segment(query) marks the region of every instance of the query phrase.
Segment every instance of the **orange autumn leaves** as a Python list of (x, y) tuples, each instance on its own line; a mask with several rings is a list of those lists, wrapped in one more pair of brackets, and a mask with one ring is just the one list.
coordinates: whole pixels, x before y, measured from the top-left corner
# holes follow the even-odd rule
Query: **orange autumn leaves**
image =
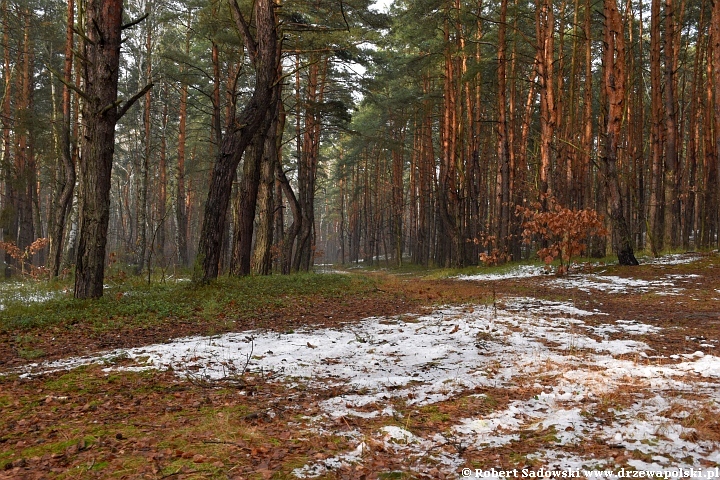
[(541, 239), (543, 247), (538, 250), (537, 255), (549, 266), (554, 260), (559, 259), (560, 263), (557, 274), (567, 273), (567, 267), (572, 257), (580, 255), (585, 252), (589, 240), (593, 237), (606, 237), (609, 233), (604, 226), (603, 217), (596, 211), (590, 208), (575, 210), (563, 207), (551, 199), (548, 203), (548, 210), (542, 211), (539, 203), (532, 208), (516, 206), (516, 214), (524, 217), (522, 237), (525, 243), (530, 244), (533, 239)]

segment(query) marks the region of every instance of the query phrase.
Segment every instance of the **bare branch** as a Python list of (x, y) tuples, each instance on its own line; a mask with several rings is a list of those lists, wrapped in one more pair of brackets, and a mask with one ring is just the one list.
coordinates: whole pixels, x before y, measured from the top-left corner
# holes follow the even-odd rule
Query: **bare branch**
[(76, 93), (85, 100), (88, 101), (89, 99), (88, 95), (80, 89), (74, 84), (65, 80), (63, 75), (56, 71), (48, 65), (45, 65), (46, 69), (58, 79), (62, 83), (71, 90)]
[(147, 93), (154, 85), (153, 83), (149, 83), (141, 90), (134, 95), (122, 105), (118, 111), (117, 119), (119, 120), (129, 109), (133, 104)]
[(89, 43), (95, 46), (96, 42), (92, 40), (80, 29), (76, 26), (73, 26), (72, 28), (74, 32), (75, 33), (82, 38), (88, 43)]
[(149, 15), (149, 12), (134, 20), (126, 24), (122, 25), (121, 30), (124, 30), (133, 27), (138, 24), (145, 20)]
[(256, 60), (257, 50), (257, 43), (251, 34), (249, 26), (243, 15), (237, 2), (237, 0), (232, 0), (231, 4), (233, 17), (236, 25), (242, 36), (247, 48), (250, 60), (254, 64)]
[(99, 116), (103, 115), (108, 111), (120, 105), (123, 102), (120, 100), (116, 100), (116, 101), (112, 103), (107, 105), (99, 112)]
[(344, 9), (343, 1), (341, 0), (340, 1), (340, 9), (343, 19), (344, 22), (346, 26), (346, 29), (349, 33), (350, 31), (350, 27), (348, 22), (346, 16)]

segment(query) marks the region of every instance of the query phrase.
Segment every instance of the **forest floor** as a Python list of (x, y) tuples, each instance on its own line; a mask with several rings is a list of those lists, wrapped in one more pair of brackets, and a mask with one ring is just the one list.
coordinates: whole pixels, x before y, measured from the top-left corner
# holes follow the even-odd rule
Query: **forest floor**
[(0, 284), (0, 357), (0, 479), (49, 478), (239, 478), (462, 478), (470, 468), (472, 478), (501, 468), (529, 478), (550, 470), (584, 478), (583, 469), (604, 472), (612, 479), (630, 471), (696, 474), (709, 478), (720, 466), (720, 258), (717, 254), (682, 254), (630, 267), (595, 265), (564, 277), (542, 274), (539, 267), (523, 266), (444, 278), (426, 271), (357, 271), (283, 279), (226, 280), (199, 290), (180, 284), (158, 287), (128, 287), (118, 280), (100, 302), (73, 302), (60, 285), (53, 291), (15, 294), (12, 286)]

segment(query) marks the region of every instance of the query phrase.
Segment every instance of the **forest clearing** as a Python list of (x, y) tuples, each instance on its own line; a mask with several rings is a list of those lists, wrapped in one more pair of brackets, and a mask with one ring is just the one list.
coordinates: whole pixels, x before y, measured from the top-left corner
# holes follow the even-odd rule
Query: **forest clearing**
[[(179, 317), (154, 327), (126, 325), (122, 340), (99, 343), (109, 332), (87, 321), (28, 326), (25, 333), (3, 329), (0, 453), (1, 478), (460, 478), (462, 469), (591, 470), (668, 471), (681, 468), (710, 472), (720, 464), (720, 357), (716, 354), (720, 339), (720, 265), (716, 254), (685, 254), (645, 260), (634, 268), (598, 264), (564, 276), (546, 275), (543, 267), (527, 265), (438, 276), (430, 272), (366, 271), (319, 274), (301, 279), (305, 292), (281, 285), (277, 304), (246, 318), (201, 333), (190, 326), (201, 317)], [(43, 305), (58, 311), (69, 291), (6, 308), (17, 319)], [(122, 303), (141, 302), (142, 293), (114, 286), (103, 315), (112, 316)], [(222, 310), (232, 311), (233, 293), (227, 293)], [(27, 353), (43, 349), (37, 360)], [(158, 301), (144, 306), (152, 312)]]

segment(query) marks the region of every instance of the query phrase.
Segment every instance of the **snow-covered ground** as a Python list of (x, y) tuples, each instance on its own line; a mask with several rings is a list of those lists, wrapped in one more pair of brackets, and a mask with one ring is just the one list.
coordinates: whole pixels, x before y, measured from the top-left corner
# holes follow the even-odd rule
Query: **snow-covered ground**
[(655, 258), (642, 259), (640, 264), (669, 265), (674, 265), (687, 264), (692, 263), (701, 259), (702, 258), (700, 255), (693, 253), (681, 253), (677, 254), (670, 254)]
[(460, 275), (454, 278), (459, 280), (480, 281), (492, 281), (510, 279), (535, 277), (547, 274), (547, 273), (544, 267), (535, 265), (522, 265), (513, 267), (502, 273), (481, 273), (473, 275)]
[[(453, 277), (459, 280), (480, 281), (493, 281), (511, 279), (529, 278), (547, 275), (548, 273), (544, 266), (532, 265), (522, 265), (513, 267), (501, 273), (480, 273), (472, 275), (460, 275)], [(665, 265), (675, 265), (692, 263), (701, 259), (701, 256), (693, 253), (685, 253), (681, 254), (671, 254), (656, 258), (642, 258), (640, 264)], [(616, 291), (627, 287), (664, 286), (660, 283), (637, 280), (622, 279), (619, 277), (612, 277), (606, 276), (599, 280), (595, 281), (596, 287), (598, 282), (602, 284), (614, 284), (609, 290)], [(605, 289), (606, 285), (600, 285), (599, 289)], [(592, 264), (596, 267), (603, 266), (600, 264)], [(582, 278), (587, 278), (587, 276), (582, 276)]]
[[(494, 306), (475, 305), (441, 308), (429, 314), (371, 318), (350, 326), (279, 333), (261, 331), (179, 339), (170, 343), (113, 352), (94, 358), (78, 358), (28, 366), (24, 376), (86, 364), (108, 361), (107, 371), (118, 369), (171, 368), (178, 374), (207, 379), (228, 377), (246, 370), (287, 382), (289, 387), (300, 384), (315, 388), (342, 387), (343, 393), (318, 403), (323, 414), (306, 420), (320, 432), (341, 417), (352, 416), (389, 422), (369, 437), (355, 430), (345, 434), (354, 442), (354, 449), (327, 459), (311, 462), (294, 472), (297, 477), (319, 476), (340, 465), (362, 461), (364, 451), (373, 442), (419, 463), (429, 459), (449, 472), (458, 472), (465, 462), (455, 449), (443, 448), (451, 443), (485, 449), (521, 442), (523, 431), (546, 432), (551, 441), (531, 455), (549, 468), (615, 468), (614, 459), (579, 455), (576, 447), (588, 438), (637, 454), (622, 465), (642, 470), (663, 471), (678, 467), (720, 464), (720, 444), (699, 437), (691, 426), (683, 426), (683, 418), (702, 410), (720, 414), (720, 361), (710, 343), (694, 354), (666, 356), (653, 350), (638, 336), (663, 333), (658, 327), (629, 320), (610, 321), (602, 312), (582, 310), (571, 304), (526, 298), (509, 298)], [(508, 404), (488, 414), (457, 418), (451, 430), (424, 437), (412, 432), (411, 421), (405, 429), (392, 425), (401, 414), (392, 407), (399, 402), (410, 409), (467, 396), (477, 387), (494, 390), (510, 399)], [(119, 356), (136, 360), (136, 367), (120, 367), (111, 363)], [(631, 391), (629, 403), (614, 402), (615, 393), (624, 389)], [(540, 392), (528, 399), (513, 394), (520, 388), (532, 388)]]

